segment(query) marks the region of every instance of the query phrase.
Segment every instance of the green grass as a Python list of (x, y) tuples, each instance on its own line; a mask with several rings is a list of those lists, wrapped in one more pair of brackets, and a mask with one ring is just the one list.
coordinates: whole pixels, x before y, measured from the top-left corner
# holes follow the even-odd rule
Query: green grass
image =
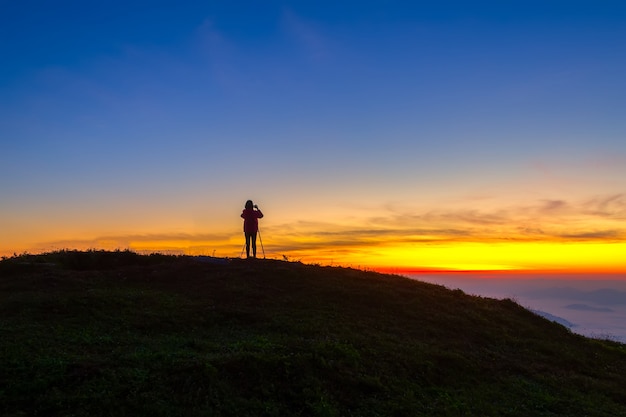
[(626, 416), (626, 346), (611, 341), (587, 339), (532, 313), (511, 301), (482, 298), (391, 275), (273, 260), (204, 262), (200, 258), (158, 255), (142, 256), (126, 251), (63, 251), (46, 254), (17, 256), (0, 261), (0, 416), (550, 416)]

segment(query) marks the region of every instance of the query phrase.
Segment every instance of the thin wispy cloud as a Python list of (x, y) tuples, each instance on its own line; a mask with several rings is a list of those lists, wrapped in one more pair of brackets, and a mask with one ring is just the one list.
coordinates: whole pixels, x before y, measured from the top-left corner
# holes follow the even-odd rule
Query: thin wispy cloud
[(240, 68), (237, 64), (237, 57), (242, 54), (241, 48), (222, 31), (221, 32), (212, 19), (205, 19), (202, 24), (198, 27), (190, 41), (192, 51), (196, 54), (200, 62), (194, 64), (190, 62), (190, 66), (196, 71), (204, 69), (204, 76), (196, 74), (198, 81), (211, 84), (215, 84), (227, 90), (242, 93), (242, 79), (245, 78)]
[(562, 199), (546, 200), (538, 200), (535, 204), (486, 210), (468, 208), (431, 210), (423, 213), (399, 213), (395, 210), (389, 210), (387, 215), (379, 215), (362, 219), (363, 228), (350, 225), (304, 222), (298, 224), (274, 228), (279, 235), (281, 230), (300, 230), (297, 234), (291, 235), (333, 242), (351, 242), (355, 245), (363, 244), (372, 246), (393, 243), (397, 244), (415, 242), (443, 243), (464, 241), (469, 242), (506, 241), (550, 241), (557, 240), (614, 241), (626, 238), (626, 226), (619, 221), (624, 200), (623, 195), (599, 197), (590, 201), (570, 202)]
[(596, 197), (589, 200), (583, 204), (584, 212), (593, 216), (602, 217), (618, 220), (626, 220), (626, 194), (622, 193), (608, 196)]
[(283, 27), (290, 39), (292, 39), (299, 50), (310, 60), (315, 62), (319, 62), (330, 57), (330, 52), (329, 41), (320, 28), (317, 27), (313, 22), (307, 21), (297, 14), (291, 9), (284, 9), (282, 16)]

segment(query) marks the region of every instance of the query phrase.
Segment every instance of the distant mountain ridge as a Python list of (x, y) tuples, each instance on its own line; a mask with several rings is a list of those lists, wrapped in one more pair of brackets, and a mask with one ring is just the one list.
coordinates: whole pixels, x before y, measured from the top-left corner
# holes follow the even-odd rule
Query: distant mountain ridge
[(570, 304), (565, 306), (565, 308), (573, 310), (587, 311), (594, 312), (614, 312), (614, 310), (609, 308), (603, 308), (595, 307), (584, 304)]
[(600, 289), (588, 291), (566, 287), (552, 287), (554, 288), (549, 288), (526, 292), (525, 295), (532, 297), (543, 298), (547, 297), (559, 299), (565, 299), (578, 300), (598, 305), (621, 305), (626, 304), (626, 291), (622, 291), (614, 289)]
[(551, 321), (562, 325), (568, 328), (572, 328), (576, 326), (576, 324), (572, 323), (569, 321), (563, 318), (544, 311), (538, 310), (534, 310), (533, 308), (532, 312)]

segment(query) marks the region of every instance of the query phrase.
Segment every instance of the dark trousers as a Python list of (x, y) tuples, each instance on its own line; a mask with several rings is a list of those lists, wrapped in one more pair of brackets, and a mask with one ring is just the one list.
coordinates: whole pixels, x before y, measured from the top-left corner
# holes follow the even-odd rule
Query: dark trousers
[(247, 232), (245, 233), (246, 243), (246, 252), (248, 259), (250, 256), (250, 246), (252, 246), (253, 255), (256, 259), (256, 239), (257, 233), (255, 232)]

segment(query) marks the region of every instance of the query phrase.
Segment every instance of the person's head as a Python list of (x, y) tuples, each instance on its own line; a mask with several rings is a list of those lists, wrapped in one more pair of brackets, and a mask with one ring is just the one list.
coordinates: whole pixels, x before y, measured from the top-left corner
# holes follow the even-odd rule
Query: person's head
[(253, 209), (253, 204), (252, 200), (247, 200), (245, 204), (245, 208), (250, 210)]

